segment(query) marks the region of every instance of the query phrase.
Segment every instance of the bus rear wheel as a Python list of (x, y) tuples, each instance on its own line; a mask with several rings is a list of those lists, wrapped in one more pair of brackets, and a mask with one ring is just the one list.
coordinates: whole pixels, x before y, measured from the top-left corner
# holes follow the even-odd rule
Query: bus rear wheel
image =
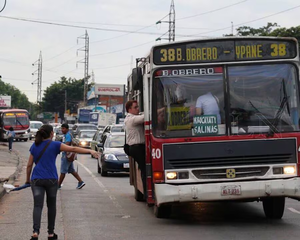
[(285, 206), (285, 197), (270, 197), (272, 198), (267, 198), (263, 199), (263, 206), (264, 212), (266, 217), (272, 219), (281, 219), (283, 215)]
[(172, 210), (172, 205), (163, 205), (157, 206), (155, 203), (154, 208), (154, 215), (158, 218), (169, 218), (171, 216)]

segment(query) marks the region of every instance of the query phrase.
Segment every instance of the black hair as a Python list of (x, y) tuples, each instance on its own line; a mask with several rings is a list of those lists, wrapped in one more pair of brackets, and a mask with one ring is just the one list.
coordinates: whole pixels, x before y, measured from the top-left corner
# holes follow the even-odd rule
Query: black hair
[(51, 134), (52, 130), (53, 132), (53, 127), (50, 125), (42, 125), (38, 131), (37, 132), (35, 138), (35, 143), (37, 146), (45, 139), (49, 138)]
[(61, 126), (61, 128), (64, 128), (69, 129), (69, 125), (67, 123), (63, 123)]
[(15, 128), (11, 127), (10, 126), (9, 131), (14, 131), (14, 129)]

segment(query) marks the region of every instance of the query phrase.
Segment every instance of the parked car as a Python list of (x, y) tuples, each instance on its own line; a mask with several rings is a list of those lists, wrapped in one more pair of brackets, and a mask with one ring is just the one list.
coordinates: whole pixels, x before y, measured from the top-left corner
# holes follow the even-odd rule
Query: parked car
[(30, 125), (29, 140), (32, 140), (30, 139), (35, 138), (35, 136), (40, 127), (43, 125), (43, 122), (39, 121), (30, 121)]
[[(72, 128), (72, 133), (73, 137), (76, 137), (78, 135), (79, 131), (86, 130), (97, 130), (97, 126), (96, 126), (93, 124), (82, 124), (78, 123), (80, 124), (74, 124)], [(70, 127), (69, 128), (71, 131)]]
[(125, 132), (115, 132), (117, 133), (113, 133), (109, 134), (105, 140), (104, 144), (102, 143), (98, 144), (101, 155), (98, 159), (98, 173), (100, 173), (102, 177), (103, 176), (107, 176), (109, 171), (110, 172), (129, 172), (129, 160), (128, 156), (124, 152), (123, 148), (125, 141)]
[(96, 130), (82, 130), (75, 136), (77, 137), (73, 138), (73, 141), (77, 146), (85, 148), (90, 148), (90, 142), (91, 142), (93, 137), (96, 132)]
[(114, 125), (107, 125), (103, 130), (102, 138), (101, 139), (102, 143), (104, 143), (105, 139), (110, 133), (119, 132), (125, 132), (125, 125), (123, 124), (116, 124)]
[[(101, 144), (101, 138), (103, 131), (101, 130), (97, 130), (97, 131), (93, 137), (93, 138), (90, 144), (92, 150), (98, 151), (98, 146), (97, 146), (100, 142)], [(91, 157), (93, 158), (93, 156), (91, 153)]]

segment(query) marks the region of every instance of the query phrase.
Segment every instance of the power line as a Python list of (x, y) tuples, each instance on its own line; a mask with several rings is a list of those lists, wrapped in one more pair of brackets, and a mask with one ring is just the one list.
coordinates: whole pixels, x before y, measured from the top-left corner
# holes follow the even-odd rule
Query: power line
[(49, 22), (45, 21), (29, 20), (31, 19), (13, 17), (5, 16), (0, 16), (0, 18), (10, 19), (13, 20), (29, 22), (37, 23), (42, 24), (58, 26), (65, 27), (77, 28), (84, 29), (96, 30), (100, 31), (119, 32), (129, 33), (136, 34), (155, 35), (159, 34), (158, 33), (150, 32), (143, 32), (131, 31), (119, 29), (100, 28), (94, 27), (90, 27), (74, 25), (57, 23)]
[(216, 9), (205, 12), (190, 16), (184, 17), (177, 19), (175, 20), (179, 21), (182, 20), (196, 17), (208, 14), (219, 11), (224, 9), (229, 8), (236, 5), (246, 2), (248, 0), (244, 0), (240, 2), (239, 2), (229, 5)]
[[(157, 24), (150, 24), (152, 25), (145, 26), (139, 29), (132, 32), (117, 36), (112, 38), (101, 40), (91, 42), (91, 44), (96, 43), (103, 42), (109, 40), (115, 39), (121, 37), (134, 33), (136, 33), (140, 31), (155, 25)], [(168, 14), (162, 18), (160, 19), (162, 20), (168, 16)]]
[(55, 66), (56, 67), (52, 67), (48, 69), (45, 70), (47, 71), (51, 71), (51, 70), (61, 66), (77, 58), (77, 57), (78, 56), (74, 57), (73, 58), (66, 61), (60, 64)]
[(139, 47), (145, 45), (150, 44), (148, 43), (153, 43), (153, 39), (152, 41), (146, 42), (141, 44), (126, 48), (113, 51), (109, 52), (102, 53), (90, 55), (92, 57), (105, 55), (110, 54), (117, 53), (127, 50)]
[(6, 2), (8, 1), (5, 0), (4, 5), (0, 11), (0, 13), (5, 9), (6, 5)]
[[(237, 26), (242, 26), (242, 25), (250, 23), (264, 19), (287, 12), (295, 9), (300, 7), (300, 5), (297, 5), (297, 6), (281, 11), (273, 14), (262, 17), (256, 19), (241, 23), (233, 25), (236, 27)], [(205, 34), (219, 31), (229, 29), (231, 29), (232, 26), (228, 26), (230, 27), (226, 27), (218, 29), (211, 31), (204, 32), (196, 34), (190, 35), (185, 35), (185, 37), (193, 37)]]
[(128, 63), (124, 64), (112, 66), (100, 68), (92, 68), (95, 69), (105, 69), (116, 68), (130, 65), (132, 63)]
[(69, 48), (66, 50), (48, 59), (44, 60), (44, 62), (49, 61), (59, 56), (60, 56), (65, 53), (71, 50), (78, 45), (76, 45), (72, 46), (71, 48)]

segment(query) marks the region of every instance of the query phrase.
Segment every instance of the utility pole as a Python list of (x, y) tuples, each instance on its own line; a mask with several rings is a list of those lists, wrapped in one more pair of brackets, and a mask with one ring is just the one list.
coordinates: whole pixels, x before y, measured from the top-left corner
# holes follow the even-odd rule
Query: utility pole
[(95, 76), (93, 71), (92, 70), (91, 77), (91, 81), (93, 85), (94, 91), (94, 103), (95, 107), (94, 112), (98, 111), (97, 110), (98, 100), (98, 95), (96, 95), (95, 86)]
[(37, 65), (38, 67), (38, 69), (31, 74), (34, 75), (37, 73), (37, 79), (30, 84), (34, 85), (32, 84), (37, 84), (37, 103), (41, 102), (42, 100), (42, 52), (40, 51), (39, 59), (31, 65), (33, 66)]
[[(167, 23), (169, 24), (169, 31), (168, 29), (169, 36), (168, 38), (164, 38), (160, 37), (156, 39), (156, 41), (163, 40), (161, 39), (166, 39), (170, 41), (168, 42), (175, 41), (175, 7), (174, 0), (171, 1), (169, 16), (169, 21), (163, 21), (159, 20), (156, 24)], [(163, 37), (166, 33), (162, 35)]]
[(82, 63), (84, 63), (84, 87), (83, 102), (85, 107), (86, 105), (86, 101), (88, 86), (88, 76), (89, 58), (89, 37), (87, 32), (86, 30), (85, 34), (79, 37), (78, 36), (77, 42), (78, 44), (78, 39), (84, 39), (85, 41), (85, 46), (77, 50), (77, 54), (79, 50), (80, 51), (84, 51), (85, 53), (85, 57), (84, 59), (77, 62)]
[(174, 41), (175, 41), (175, 7), (174, 0), (172, 0), (170, 8), (169, 19), (169, 42)]
[(67, 111), (67, 90), (65, 90), (65, 114)]

